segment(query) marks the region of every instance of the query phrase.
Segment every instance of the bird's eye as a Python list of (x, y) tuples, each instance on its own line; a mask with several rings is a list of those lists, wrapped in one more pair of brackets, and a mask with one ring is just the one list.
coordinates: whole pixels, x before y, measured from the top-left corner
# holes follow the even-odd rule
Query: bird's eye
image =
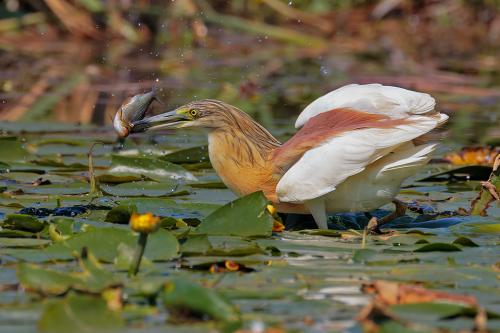
[(191, 109), (189, 112), (189, 114), (193, 117), (197, 116), (198, 112), (196, 109)]

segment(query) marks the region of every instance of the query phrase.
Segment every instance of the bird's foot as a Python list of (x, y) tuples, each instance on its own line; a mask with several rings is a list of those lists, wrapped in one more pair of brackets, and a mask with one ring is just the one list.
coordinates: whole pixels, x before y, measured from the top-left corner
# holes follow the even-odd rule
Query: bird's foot
[(382, 225), (395, 219), (399, 217), (404, 216), (407, 208), (406, 204), (399, 200), (394, 200), (393, 202), (396, 208), (394, 212), (389, 214), (385, 216), (379, 220), (375, 217), (372, 217), (369, 221), (367, 227), (368, 231), (372, 234), (379, 234), (377, 235), (384, 234), (380, 228)]

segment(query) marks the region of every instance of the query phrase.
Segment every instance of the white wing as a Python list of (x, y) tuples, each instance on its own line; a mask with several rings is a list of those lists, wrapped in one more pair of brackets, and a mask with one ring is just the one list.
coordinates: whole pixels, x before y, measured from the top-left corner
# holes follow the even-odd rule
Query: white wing
[(351, 108), (369, 113), (379, 114), (383, 114), (393, 119), (404, 118), (411, 115), (425, 114), (433, 111), (435, 106), (435, 101), (433, 97), (428, 94), (391, 86), (386, 86), (379, 84), (368, 84), (364, 85), (350, 84), (337, 89), (315, 100), (306, 107), (299, 116), (295, 124), (295, 128), (300, 128), (311, 118), (318, 114), (338, 108)]
[(335, 190), (336, 186), (347, 178), (364, 170), (366, 166), (386, 155), (400, 145), (430, 131), (448, 117), (444, 115), (436, 114), (431, 116), (422, 116), (416, 115), (407, 117), (409, 123), (388, 128), (372, 128), (349, 131), (330, 139), (324, 143), (308, 151), (283, 175), (276, 188), (279, 200), (283, 202), (302, 202), (316, 198)]

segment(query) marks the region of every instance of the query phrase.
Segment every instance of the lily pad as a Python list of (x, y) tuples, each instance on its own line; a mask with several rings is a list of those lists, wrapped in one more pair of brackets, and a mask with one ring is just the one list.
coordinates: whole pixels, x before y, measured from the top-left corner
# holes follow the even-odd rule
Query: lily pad
[(54, 333), (65, 333), (70, 332), (79, 333), (102, 332), (122, 332), (124, 327), (124, 322), (119, 312), (110, 310), (108, 308), (105, 300), (98, 296), (80, 295), (71, 293), (63, 299), (50, 302), (44, 306), (42, 314), (38, 325), (41, 332)]
[(108, 171), (109, 174), (119, 175), (123, 174), (128, 175), (133, 174), (137, 174), (145, 176), (154, 180), (161, 181), (172, 179), (176, 179), (195, 180), (196, 178), (189, 172), (180, 166), (169, 162), (147, 157), (137, 157), (114, 155), (113, 154), (111, 167)]
[(79, 260), (81, 272), (62, 272), (44, 268), (40, 266), (29, 264), (19, 264), (17, 274), (19, 280), (23, 287), (30, 290), (34, 290), (46, 294), (58, 295), (66, 292), (70, 289), (94, 293), (99, 292), (109, 287), (119, 285), (121, 282), (117, 279), (113, 273), (107, 270), (103, 269), (90, 252), (87, 257)]
[[(118, 246), (123, 243), (131, 247), (135, 247), (138, 236), (126, 229), (110, 228), (93, 228), (87, 231), (78, 233), (66, 241), (54, 244), (47, 248), (47, 253), (71, 253), (74, 251), (80, 252), (85, 246), (91, 252), (100, 260), (111, 263), (118, 255)], [(179, 249), (179, 245), (176, 238), (168, 230), (160, 230), (149, 237), (145, 252), (145, 256), (151, 260), (168, 260), (176, 256)]]
[(415, 252), (450, 252), (461, 251), (461, 249), (455, 245), (451, 244), (443, 243), (430, 243), (416, 249)]
[(167, 181), (165, 180), (161, 182), (143, 181), (124, 183), (112, 186), (104, 184), (100, 186), (101, 190), (106, 193), (115, 196), (133, 197), (138, 196), (159, 197), (180, 195), (189, 193), (186, 187), (181, 186), (178, 182), (172, 179)]
[(196, 230), (199, 233), (242, 236), (269, 236), (272, 234), (273, 218), (266, 209), (268, 202), (262, 192), (256, 192), (231, 202), (220, 208), (205, 218)]
[(231, 303), (216, 292), (215, 290), (206, 288), (185, 279), (176, 278), (168, 281), (160, 294), (160, 298), (167, 309), (174, 313), (185, 313), (186, 310), (202, 319), (205, 314), (216, 320), (224, 322), (236, 322), (240, 320), (240, 316), (236, 309)]
[(37, 219), (37, 218), (30, 215), (20, 214), (9, 214), (6, 218), (1, 225), (3, 228), (16, 230), (23, 231), (34, 232), (38, 232), (42, 231), (46, 224), (46, 223)]
[(174, 163), (181, 164), (200, 163), (209, 161), (208, 150), (208, 146), (198, 146), (200, 147), (195, 147), (179, 150), (164, 156), (160, 159)]
[(14, 140), (7, 140), (5, 139), (1, 140), (0, 138), (0, 150), (2, 153), (0, 159), (5, 162), (16, 161), (25, 161), (30, 155), (28, 151), (26, 150), (21, 142)]

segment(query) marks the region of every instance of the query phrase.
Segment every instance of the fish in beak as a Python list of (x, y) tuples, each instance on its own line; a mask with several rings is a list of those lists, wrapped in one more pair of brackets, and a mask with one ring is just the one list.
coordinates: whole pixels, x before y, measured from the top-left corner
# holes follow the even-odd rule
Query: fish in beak
[(133, 122), (143, 119), (147, 110), (153, 101), (155, 100), (162, 104), (164, 104), (157, 98), (156, 94), (157, 92), (155, 87), (149, 92), (145, 93), (136, 95), (126, 100), (120, 107), (115, 115), (113, 120), (113, 124), (114, 128), (120, 137), (124, 137), (128, 136), (133, 125)]
[(179, 112), (179, 110), (174, 110), (172, 111), (166, 112), (158, 115), (142, 119), (131, 123), (130, 133), (137, 133), (146, 131), (152, 129), (172, 128), (176, 128), (180, 127), (190, 120), (189, 116), (187, 114)]

